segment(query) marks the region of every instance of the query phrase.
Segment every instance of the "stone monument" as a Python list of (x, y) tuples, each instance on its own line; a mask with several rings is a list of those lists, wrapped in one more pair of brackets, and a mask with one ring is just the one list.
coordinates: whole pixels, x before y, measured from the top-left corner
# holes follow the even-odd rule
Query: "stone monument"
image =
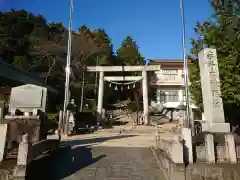
[(226, 133), (230, 132), (230, 127), (229, 123), (227, 123), (226, 124), (224, 115), (223, 104), (221, 96), (220, 84), (219, 71), (217, 57), (216, 49), (208, 48), (204, 48), (199, 54), (200, 78), (201, 76), (201, 85), (203, 100), (204, 111), (204, 115), (206, 119), (202, 124), (202, 131), (205, 132), (214, 132), (218, 133), (219, 132)]
[(39, 86), (30, 84), (26, 84), (26, 85), (19, 86), (12, 88), (10, 97), (9, 110), (11, 112), (15, 110), (16, 109), (18, 109), (24, 112), (32, 112), (34, 108), (35, 109), (38, 109), (44, 112), (45, 112), (47, 97), (47, 88), (46, 88)]

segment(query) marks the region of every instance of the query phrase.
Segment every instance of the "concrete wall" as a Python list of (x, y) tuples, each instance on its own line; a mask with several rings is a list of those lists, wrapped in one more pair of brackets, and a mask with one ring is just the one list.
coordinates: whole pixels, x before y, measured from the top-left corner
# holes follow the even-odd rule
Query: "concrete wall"
[(240, 165), (226, 164), (217, 165), (205, 164), (198, 163), (193, 165), (188, 165), (186, 168), (186, 180), (239, 180), (240, 178)]
[(156, 156), (159, 162), (160, 167), (164, 172), (166, 177), (170, 180), (185, 180), (185, 165), (183, 164), (176, 163), (171, 160), (164, 152), (158, 149), (158, 150), (154, 151), (156, 152)]
[(212, 164), (200, 163), (190, 164), (187, 166), (183, 165), (185, 164), (174, 163), (163, 151), (159, 150), (155, 150), (157, 159), (158, 159), (160, 167), (164, 172), (166, 176), (169, 180), (239, 180), (240, 178), (240, 165), (238, 164), (231, 164), (227, 163), (221, 164)]
[(173, 162), (178, 163), (183, 163), (183, 145), (180, 136), (177, 135), (171, 139), (170, 140), (162, 139), (161, 138), (159, 133), (157, 133), (156, 138), (156, 144), (155, 149), (163, 151)]
[[(193, 163), (195, 164), (188, 164), (186, 167), (182, 160), (181, 162), (179, 157), (183, 157), (184, 148), (179, 146), (180, 138), (179, 141), (175, 138), (175, 142), (168, 140), (160, 140), (160, 134), (156, 136), (156, 141), (155, 154), (158, 160), (160, 167), (165, 173), (166, 177), (170, 180), (240, 180), (240, 164), (236, 164), (236, 156), (238, 160), (240, 156), (240, 147), (236, 144), (236, 154), (234, 155), (235, 147), (233, 138), (233, 134), (215, 134), (213, 135), (208, 133), (198, 137), (198, 141), (196, 146), (196, 139), (194, 139), (194, 146), (197, 147), (192, 149), (198, 160)], [(179, 144), (178, 146), (174, 146), (174, 144)], [(207, 138), (211, 136), (213, 138)], [(213, 153), (209, 152), (213, 150)], [(235, 160), (233, 159), (235, 155)], [(215, 157), (212, 159), (211, 157)]]

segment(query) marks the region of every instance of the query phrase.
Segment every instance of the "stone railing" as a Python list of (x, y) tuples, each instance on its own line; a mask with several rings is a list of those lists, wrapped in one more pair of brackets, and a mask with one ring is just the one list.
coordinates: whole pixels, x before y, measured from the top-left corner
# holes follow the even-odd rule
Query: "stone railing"
[[(161, 169), (165, 172), (164, 173), (169, 180), (194, 180), (201, 179), (208, 180), (226, 180), (224, 179), (238, 180), (240, 176), (239, 169), (239, 165), (237, 161), (240, 156), (239, 139), (232, 134), (228, 133), (221, 134), (217, 133), (202, 133), (198, 136), (192, 139), (189, 129), (183, 127), (182, 136), (182, 141), (177, 134), (175, 138), (161, 139), (160, 134), (156, 133), (156, 148), (154, 154), (157, 159)], [(194, 156), (194, 163), (189, 157), (191, 156)], [(185, 165), (186, 159), (188, 157), (189, 159)], [(196, 151), (191, 154), (190, 152)], [(189, 147), (194, 146), (191, 148)]]
[(167, 155), (160, 150), (157, 149), (157, 150), (152, 151), (154, 152), (154, 156), (157, 158), (161, 171), (162, 169), (165, 175), (168, 180), (186, 180), (185, 175), (185, 164), (181, 163), (176, 163), (172, 161), (173, 160), (169, 158), (168, 155)]
[(204, 162), (213, 164), (220, 163), (225, 163), (236, 164), (239, 155), (238, 154), (238, 147), (239, 146), (235, 145), (234, 139), (234, 135), (232, 134), (216, 134), (218, 133), (213, 134), (207, 133), (203, 134), (203, 133), (198, 136), (194, 137), (193, 141), (193, 145), (196, 152), (194, 153), (196, 157), (194, 157), (195, 161), (198, 162)]
[(56, 131), (56, 133), (53, 138), (52, 135), (50, 138), (45, 140), (39, 141), (33, 144), (30, 144), (28, 141), (28, 134), (24, 134), (22, 137), (22, 139), (19, 145), (17, 158), (17, 162), (15, 167), (13, 171), (13, 179), (25, 179), (27, 170), (27, 165), (31, 162), (38, 156), (42, 154), (42, 153), (51, 152), (57, 149), (59, 145), (60, 141), (58, 133), (58, 131)]
[(175, 163), (183, 163), (183, 146), (182, 141), (180, 137), (181, 136), (176, 135), (173, 139), (169, 140), (163, 139), (162, 140), (159, 133), (157, 133), (156, 136), (156, 146), (155, 148), (162, 151)]
[(156, 145), (154, 153), (157, 159), (161, 169), (163, 170), (166, 177), (170, 180), (174, 180), (178, 179), (179, 180), (184, 180), (185, 178), (185, 174), (184, 176), (185, 170), (185, 165), (183, 159), (183, 144), (181, 139), (179, 135), (176, 134), (175, 136), (168, 139), (161, 137), (159, 131), (156, 135)]

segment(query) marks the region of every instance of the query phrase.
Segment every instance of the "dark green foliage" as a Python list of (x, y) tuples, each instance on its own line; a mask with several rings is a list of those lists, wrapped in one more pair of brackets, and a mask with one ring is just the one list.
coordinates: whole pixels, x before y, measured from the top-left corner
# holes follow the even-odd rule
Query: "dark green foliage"
[(189, 72), (190, 79), (191, 83), (190, 90), (194, 100), (196, 104), (202, 107), (202, 102), (201, 87), (199, 73), (198, 59), (197, 55), (203, 48), (205, 43), (209, 47), (213, 47), (217, 49), (218, 61), (219, 65), (219, 69), (221, 84), (221, 89), (225, 112), (227, 120), (232, 121), (235, 119), (232, 115), (239, 111), (240, 99), (240, 38), (239, 34), (240, 30), (240, 6), (239, 1), (235, 0), (227, 0), (223, 1), (217, 0), (212, 0), (212, 5), (214, 12), (213, 16), (208, 20), (202, 23), (197, 23), (195, 30), (199, 37), (191, 40), (192, 45), (191, 50), (191, 56), (189, 56), (190, 65)]
[[(9, 12), (0, 12), (0, 57), (6, 62), (17, 66), (33, 73), (41, 77), (43, 81), (58, 89), (63, 99), (63, 94), (65, 78), (65, 70), (68, 42), (68, 30), (62, 23), (56, 22), (47, 23), (46, 19), (40, 15), (35, 15), (24, 10), (13, 10)], [(118, 50), (116, 56), (113, 52), (113, 46), (110, 38), (103, 28), (91, 30), (86, 25), (82, 25), (78, 30), (78, 32), (72, 32), (71, 78), (70, 82), (71, 94), (72, 98), (74, 98), (78, 107), (81, 100), (81, 90), (84, 85), (84, 100), (97, 98), (98, 86), (98, 75), (95, 73), (86, 73), (86, 66), (105, 65), (140, 65), (144, 64), (144, 59), (141, 55), (138, 47), (135, 41), (129, 36), (125, 38), (121, 46)], [(115, 91), (106, 84), (104, 97), (104, 104), (108, 104), (117, 100), (118, 94), (119, 92)], [(122, 73), (106, 73), (106, 75), (122, 75)], [(64, 100), (58, 100), (62, 102)]]
[[(67, 53), (68, 34), (68, 30), (64, 27), (62, 23), (57, 23), (55, 22), (49, 23), (40, 15), (35, 15), (24, 10), (20, 10), (16, 11), (15, 10), (8, 12), (0, 13), (0, 57), (8, 63), (13, 64), (40, 76), (45, 82), (56, 88), (60, 91), (64, 89), (66, 57)], [(111, 40), (103, 29), (90, 30), (87, 26), (84, 25), (79, 28), (79, 32), (73, 32), (72, 37), (72, 51), (71, 64), (72, 70), (71, 83), (72, 95), (76, 97), (80, 97), (83, 75), (86, 66), (89, 65), (103, 64), (107, 65), (112, 64), (113, 56)], [(88, 73), (90, 74), (85, 74), (85, 80), (87, 79), (85, 86), (85, 92), (87, 95), (91, 93), (95, 87), (95, 74)]]
[[(117, 57), (120, 65), (144, 65), (144, 58), (141, 54), (139, 50), (139, 48), (137, 44), (133, 39), (131, 36), (127, 36), (123, 41), (120, 47), (117, 51)], [(133, 103), (135, 108), (136, 105), (136, 109), (140, 109), (142, 99), (141, 92), (141, 83), (140, 85), (139, 82), (136, 84), (136, 88), (135, 88), (130, 91), (129, 92), (129, 96), (134, 96), (130, 99), (134, 99), (136, 101)], [(129, 75), (141, 75), (141, 72), (128, 72), (123, 74), (121, 74), (126, 76)]]
[(120, 48), (117, 50), (117, 54), (118, 58), (121, 62), (122, 64), (127, 65), (143, 65), (144, 63), (144, 59), (141, 54), (140, 54), (138, 45), (136, 43), (131, 36), (127, 36), (123, 41)]

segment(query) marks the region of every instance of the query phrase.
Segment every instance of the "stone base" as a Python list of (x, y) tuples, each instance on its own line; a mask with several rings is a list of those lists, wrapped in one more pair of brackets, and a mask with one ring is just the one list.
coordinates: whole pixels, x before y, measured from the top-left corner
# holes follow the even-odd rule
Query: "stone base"
[(186, 168), (186, 178), (185, 180), (228, 180), (239, 180), (240, 175), (240, 171), (238, 170), (239, 166), (240, 165), (234, 165), (226, 163), (224, 164), (217, 164), (219, 165), (213, 164), (200, 163), (196, 163), (192, 165), (188, 165)]
[(153, 154), (157, 160), (158, 164), (159, 165), (161, 170), (164, 171), (164, 172), (166, 179), (171, 180), (186, 180), (185, 173), (185, 164), (183, 163), (176, 163), (171, 160), (163, 151), (151, 148)]
[(230, 124), (228, 123), (202, 123), (202, 132), (218, 133), (229, 133), (230, 131)]

